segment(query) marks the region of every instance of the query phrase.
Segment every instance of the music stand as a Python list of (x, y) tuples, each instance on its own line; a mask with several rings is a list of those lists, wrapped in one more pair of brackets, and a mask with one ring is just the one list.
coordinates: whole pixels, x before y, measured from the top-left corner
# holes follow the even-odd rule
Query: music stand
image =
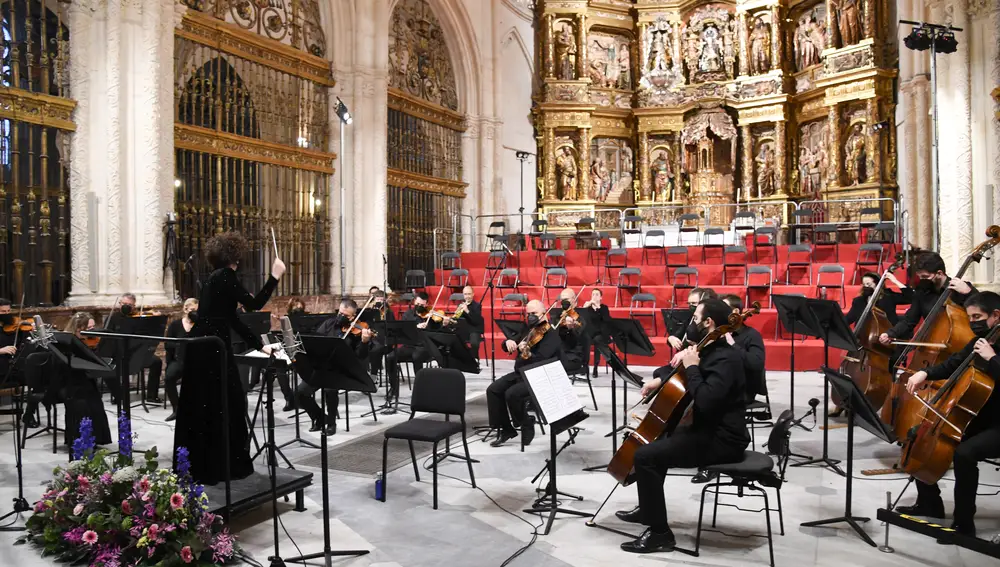
[[(129, 375), (140, 374), (142, 370), (150, 365), (155, 357), (155, 350), (159, 342), (141, 341), (133, 343), (128, 336), (119, 337), (120, 348), (115, 349), (116, 341), (101, 340), (98, 347), (98, 356), (111, 350), (116, 361), (121, 394), (118, 401), (118, 412), (124, 411), (130, 422), (132, 405), (130, 401), (129, 384)], [(117, 328), (113, 333), (121, 335), (138, 335), (163, 337), (165, 331), (167, 316), (122, 317)], [(136, 407), (141, 406), (148, 413), (145, 400), (145, 384), (139, 384), (140, 400)], [(106, 343), (110, 345), (104, 349), (100, 349)]]
[[(829, 367), (829, 350), (831, 346), (846, 351), (857, 351), (860, 347), (857, 343), (856, 338), (845, 318), (838, 302), (824, 299), (806, 299), (807, 307), (812, 311), (819, 326), (817, 335), (808, 334), (824, 341), (824, 360), (823, 367)], [(838, 466), (839, 460), (830, 459), (828, 455), (828, 424), (829, 387), (824, 380), (824, 393), (823, 454), (817, 458), (794, 464), (791, 466), (803, 466), (815, 464), (822, 464), (842, 476), (846, 473)]]
[[(299, 337), (303, 334), (313, 334), (319, 326), (333, 315), (329, 314), (296, 314), (287, 316), (294, 335)], [(278, 446), (279, 450), (297, 443), (318, 450), (319, 445), (310, 440), (301, 437), (301, 416), (304, 411), (296, 407), (294, 411), (295, 433), (294, 437)], [(291, 377), (289, 387), (293, 394), (293, 403), (300, 377), (293, 367), (284, 369)]]
[(301, 335), (306, 334), (315, 334), (315, 331), (326, 321), (335, 314), (326, 313), (328, 314), (296, 314), (288, 316), (294, 332)]
[[(639, 321), (632, 319), (618, 319), (612, 318), (609, 323), (609, 334), (617, 349), (624, 354), (623, 366), (627, 368), (630, 354), (647, 357), (655, 356), (655, 349), (645, 330)], [(623, 417), (622, 428), (627, 427), (627, 410), (628, 406), (627, 397), (627, 381), (623, 381)], [(615, 405), (615, 385), (612, 381), (612, 404)]]
[[(257, 337), (268, 334), (271, 328), (270, 312), (255, 312), (241, 312), (237, 314), (240, 322), (247, 326), (252, 334)], [(245, 388), (249, 391), (259, 382), (260, 368), (252, 367), (242, 364), (237, 364), (237, 368), (240, 373)], [(251, 348), (235, 330), (230, 329), (230, 341), (234, 348), (234, 352), (243, 352)], [(254, 375), (251, 377), (251, 370)]]
[(478, 362), (466, 345), (464, 340), (456, 334), (437, 331), (427, 331), (422, 334), (423, 345), (441, 368), (457, 369), (465, 373), (479, 374), (481, 370)]
[[(597, 348), (605, 358), (612, 371), (612, 383), (614, 384), (615, 376), (620, 376), (625, 381), (633, 383), (637, 388), (641, 390), (643, 383), (642, 379), (630, 371), (620, 357), (606, 344), (596, 344)], [(612, 431), (604, 436), (612, 438), (612, 457), (617, 451), (617, 433), (624, 428), (617, 426), (617, 408), (615, 399), (615, 388), (613, 384), (612, 393)], [(607, 464), (595, 466), (582, 469), (588, 472), (602, 472), (607, 470)]]
[(551, 359), (523, 366), (518, 370), (528, 387), (532, 402), (542, 423), (550, 426), (550, 456), (547, 463), (549, 471), (549, 485), (547, 489), (548, 500), (538, 500), (533, 507), (523, 510), (527, 513), (548, 514), (548, 518), (543, 536), (549, 534), (556, 514), (561, 513), (579, 517), (592, 518), (592, 514), (560, 507), (558, 497), (561, 493), (557, 489), (556, 460), (558, 453), (556, 440), (557, 435), (574, 427), (589, 416), (583, 409), (560, 360)]
[(835, 388), (843, 401), (844, 407), (848, 414), (846, 470), (846, 487), (845, 510), (843, 516), (821, 520), (802, 523), (802, 527), (815, 527), (838, 523), (846, 523), (857, 532), (860, 537), (872, 547), (876, 547), (875, 543), (861, 527), (858, 523), (870, 521), (868, 517), (857, 517), (852, 515), (852, 489), (853, 479), (852, 475), (854, 432), (855, 418), (861, 419), (858, 425), (889, 444), (896, 442), (894, 431), (881, 421), (875, 408), (850, 377), (824, 366), (822, 370), (831, 387)]
[[(301, 338), (303, 350), (296, 354), (294, 365), (309, 385), (320, 389), (321, 411), (325, 419), (327, 415), (326, 402), (326, 390), (353, 390), (369, 392), (377, 391), (373, 381), (349, 345), (344, 339), (303, 334)], [(323, 551), (283, 560), (277, 555), (271, 558), (271, 566), (284, 565), (284, 562), (298, 562), (303, 563), (311, 559), (324, 558), (326, 566), (330, 566), (332, 557), (359, 556), (368, 554), (370, 550), (331, 550), (329, 499), (328, 447), (327, 435), (321, 434), (321, 461), (324, 547)]]
[(795, 333), (806, 335), (809, 330), (820, 333), (819, 322), (815, 320), (815, 316), (809, 308), (805, 297), (793, 295), (774, 294), (771, 299), (778, 313), (778, 323), (791, 333), (790, 356), (790, 382), (789, 391), (790, 395), (789, 408), (794, 416), (795, 382)]
[[(423, 345), (423, 340), (417, 327), (418, 321), (386, 321), (387, 344), (391, 344), (392, 353), (398, 353), (398, 346), (408, 346), (417, 347)], [(386, 383), (386, 401), (383, 414), (392, 414), (397, 412), (400, 404), (399, 397), (399, 390), (401, 385), (397, 382), (397, 390), (395, 394), (395, 400), (391, 400), (390, 384), (387, 378)], [(402, 373), (402, 363), (396, 355), (397, 376)], [(405, 406), (410, 406), (405, 402), (401, 403)]]
[(688, 308), (665, 308), (660, 310), (665, 326), (668, 335), (677, 336), (683, 336), (693, 316), (693, 311)]
[(499, 327), (506, 340), (511, 340), (517, 343), (524, 339), (527, 335), (529, 330), (528, 326), (525, 322), (521, 321), (499, 319), (495, 321), (497, 327)]

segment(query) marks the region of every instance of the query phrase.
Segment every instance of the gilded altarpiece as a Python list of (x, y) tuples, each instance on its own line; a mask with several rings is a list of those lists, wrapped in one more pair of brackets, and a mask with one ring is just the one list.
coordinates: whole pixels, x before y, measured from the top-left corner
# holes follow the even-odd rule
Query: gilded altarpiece
[(892, 85), (896, 73), (891, 64), (896, 41), (886, 4), (878, 0), (758, 0), (731, 2), (706, 2), (647, 0), (539, 0), (536, 4), (536, 44), (540, 58), (534, 117), (542, 166), (538, 180), (539, 208), (562, 219), (568, 229), (582, 213), (612, 221), (611, 209), (638, 207), (647, 222), (663, 224), (692, 211), (707, 217), (706, 225), (728, 225), (736, 211), (749, 208), (778, 223), (787, 223), (796, 203), (804, 203), (829, 221), (855, 221), (861, 208), (883, 203), (887, 219), (893, 208), (879, 198), (896, 198)]

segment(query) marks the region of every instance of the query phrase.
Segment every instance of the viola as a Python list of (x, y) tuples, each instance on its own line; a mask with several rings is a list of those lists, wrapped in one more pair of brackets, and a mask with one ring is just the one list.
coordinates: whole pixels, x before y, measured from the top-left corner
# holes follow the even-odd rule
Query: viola
[(378, 336), (376, 332), (372, 330), (367, 322), (360, 321), (352, 325), (350, 324), (344, 325), (341, 330), (346, 338), (347, 334), (358, 336), (361, 336), (363, 330), (370, 330), (372, 338)]
[(28, 319), (17, 316), (13, 316), (10, 322), (6, 324), (4, 324), (2, 328), (4, 333), (11, 334), (20, 332), (29, 333), (34, 329), (34, 324), (32, 319)]
[[(686, 410), (690, 404), (683, 364), (679, 364), (663, 382), (659, 388), (642, 399), (641, 404), (650, 404), (649, 409), (637, 427), (627, 432), (621, 445), (608, 465), (608, 471), (621, 485), (631, 484), (636, 451), (642, 446), (651, 443), (660, 437), (673, 431), (685, 416)], [(755, 302), (748, 309), (740, 313), (735, 312), (731, 313), (726, 324), (718, 327), (702, 339), (696, 347), (699, 352), (728, 333), (737, 330), (752, 316), (760, 312), (760, 302)]]
[(531, 349), (541, 342), (547, 332), (552, 328), (548, 321), (543, 320), (542, 322), (532, 328), (528, 334), (518, 345), (519, 357), (527, 361), (531, 356)]
[(100, 341), (100, 337), (79, 337), (82, 342), (89, 348), (93, 350), (97, 348)]

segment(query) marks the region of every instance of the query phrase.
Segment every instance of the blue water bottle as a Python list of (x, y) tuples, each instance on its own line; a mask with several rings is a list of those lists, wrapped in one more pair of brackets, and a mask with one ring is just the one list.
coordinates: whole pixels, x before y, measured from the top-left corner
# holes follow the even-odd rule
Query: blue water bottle
[(378, 472), (375, 476), (375, 500), (382, 500), (384, 487), (382, 473)]

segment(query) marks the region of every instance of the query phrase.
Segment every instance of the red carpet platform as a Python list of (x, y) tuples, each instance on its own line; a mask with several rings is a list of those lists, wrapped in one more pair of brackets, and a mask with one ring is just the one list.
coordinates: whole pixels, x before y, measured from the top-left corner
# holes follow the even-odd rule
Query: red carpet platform
[[(778, 333), (777, 311), (769, 305), (768, 293), (779, 294), (795, 294), (839, 300), (846, 312), (851, 300), (860, 293), (860, 272), (876, 271), (877, 265), (858, 266), (858, 244), (841, 244), (836, 251), (831, 247), (814, 252), (809, 268), (792, 266), (789, 274), (787, 245), (774, 248), (749, 249), (746, 255), (729, 254), (724, 265), (722, 250), (688, 246), (688, 266), (698, 269), (697, 278), (676, 277), (674, 264), (684, 255), (671, 255), (671, 267), (666, 268), (661, 251), (649, 251), (644, 261), (642, 248), (628, 248), (626, 267), (641, 269), (637, 287), (618, 288), (621, 266), (605, 269), (606, 254), (574, 249), (565, 250), (566, 286), (561, 285), (561, 276), (546, 275), (544, 254), (529, 250), (508, 256), (504, 267), (518, 269), (518, 286), (496, 287), (492, 306), (488, 295), (482, 303), (487, 324), (485, 353), (489, 353), (490, 341), (497, 341), (498, 356), (509, 357), (499, 349), (500, 333), (489, 328), (494, 309), (503, 311), (502, 299), (506, 294), (521, 293), (530, 298), (553, 302), (563, 286), (578, 291), (583, 284), (591, 284), (580, 299), (580, 306), (589, 298), (592, 287), (600, 288), (614, 318), (633, 317), (641, 321), (656, 348), (655, 357), (630, 357), (630, 364), (663, 365), (673, 353), (668, 344), (661, 309), (686, 306), (688, 289), (678, 288), (675, 295), (674, 283), (713, 288), (719, 294), (736, 294), (751, 301), (760, 301), (763, 308), (760, 314), (750, 319), (750, 325), (762, 332), (767, 349), (767, 369), (790, 370), (790, 343), (788, 332)], [(467, 282), (475, 289), (477, 298), (484, 296), (488, 276), (496, 277), (496, 271), (486, 269), (489, 253), (462, 253), (459, 269), (468, 270), (468, 275), (452, 275), (450, 270), (437, 270), (434, 281), (447, 286), (441, 293), (439, 304), (449, 310), (454, 306), (449, 296)], [(823, 363), (822, 341), (799, 337), (795, 344), (795, 370), (817, 370)], [(630, 306), (631, 298), (638, 293), (653, 294), (655, 305)], [(745, 285), (746, 271), (749, 266), (768, 266), (772, 273), (749, 274), (750, 289)], [(840, 266), (843, 270), (843, 288), (840, 272), (819, 274), (822, 266)], [(830, 350), (830, 363), (837, 366), (843, 356), (842, 351)], [(439, 292), (440, 286), (432, 285), (426, 288), (432, 303)], [(883, 268), (892, 262), (887, 248), (883, 256)], [(506, 309), (510, 318), (519, 309), (512, 305)], [(634, 277), (624, 283), (635, 284)], [(855, 271), (859, 273), (854, 285)], [(746, 262), (746, 266), (733, 265)]]

